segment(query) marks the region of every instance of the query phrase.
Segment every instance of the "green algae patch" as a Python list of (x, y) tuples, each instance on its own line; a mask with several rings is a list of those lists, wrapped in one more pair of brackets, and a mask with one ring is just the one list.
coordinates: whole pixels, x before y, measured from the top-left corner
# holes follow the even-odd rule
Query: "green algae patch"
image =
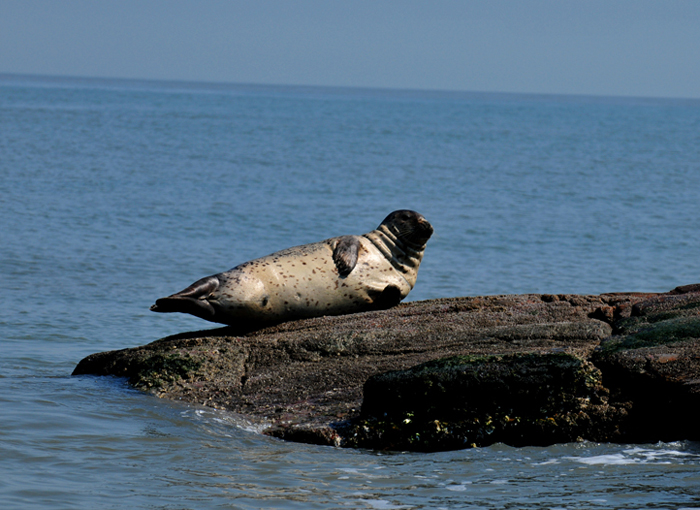
[(637, 304), (633, 307), (631, 316), (617, 321), (614, 325), (614, 334), (620, 336), (633, 334), (641, 331), (677, 321), (681, 322), (686, 321), (700, 320), (700, 296), (695, 294), (687, 295), (663, 295)]
[(480, 446), (501, 442), (513, 445), (538, 444), (573, 441), (591, 436), (591, 419), (587, 411), (603, 405), (606, 392), (602, 386), (600, 371), (586, 360), (568, 353), (496, 355), (492, 356), (458, 356), (428, 362), (406, 370), (390, 372), (371, 377), (365, 384), (361, 418), (356, 425), (353, 437), (358, 446), (429, 451)]
[(167, 354), (168, 355), (158, 353), (147, 357), (141, 358), (134, 362), (131, 368), (132, 375), (129, 381), (133, 386), (142, 389), (157, 389), (183, 379), (189, 379), (201, 366), (203, 362), (193, 359), (189, 354), (183, 355), (179, 353)]
[(368, 380), (364, 388), (363, 414), (370, 414), (412, 411), (415, 406), (429, 410), (439, 410), (441, 414), (460, 414), (476, 406), (493, 406), (496, 401), (500, 407), (514, 408), (521, 407), (523, 397), (527, 398), (526, 410), (565, 406), (574, 404), (579, 397), (589, 393), (600, 384), (600, 375), (597, 369), (580, 357), (566, 353), (547, 354), (521, 354), (494, 356), (458, 356), (433, 361), (405, 370), (376, 375)]
[(633, 333), (618, 337), (613, 337), (602, 344), (601, 351), (602, 355), (616, 353), (622, 351), (648, 347), (667, 345), (692, 339), (700, 339), (700, 316), (696, 317), (680, 317), (649, 323), (641, 324), (637, 322), (634, 327), (626, 327)]

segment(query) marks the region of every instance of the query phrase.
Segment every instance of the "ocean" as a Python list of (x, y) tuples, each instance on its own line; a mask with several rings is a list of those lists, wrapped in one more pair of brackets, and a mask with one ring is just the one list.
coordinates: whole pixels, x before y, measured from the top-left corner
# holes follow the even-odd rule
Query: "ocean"
[(0, 506), (4, 509), (313, 509), (320, 508), (399, 509), (517, 508), (521, 509), (700, 508), (700, 444), (687, 441), (633, 445), (578, 443), (539, 448), (492, 447), (440, 453), (375, 452), (287, 443), (263, 436), (241, 417), (200, 406), (162, 400), (132, 389), (120, 378), (70, 377), (75, 364), (90, 353), (142, 345), (174, 333), (217, 327), (194, 317), (149, 312), (154, 299), (176, 292), (199, 278), (287, 247), (374, 229), (391, 210), (409, 208), (420, 212), (435, 226), (410, 301), (455, 296), (525, 293), (659, 292), (700, 281), (700, 100), (528, 95), (163, 82), (0, 75), (0, 349)]

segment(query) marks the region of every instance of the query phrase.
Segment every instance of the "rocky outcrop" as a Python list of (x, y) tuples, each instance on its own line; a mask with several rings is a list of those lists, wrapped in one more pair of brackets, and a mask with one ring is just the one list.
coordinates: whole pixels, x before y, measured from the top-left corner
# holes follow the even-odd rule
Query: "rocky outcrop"
[(630, 442), (669, 441), (679, 439), (700, 439), (700, 428), (698, 422), (700, 403), (700, 284), (679, 288), (666, 295), (660, 295), (633, 305), (631, 316), (614, 323), (614, 335), (605, 340), (592, 357), (592, 361), (602, 370), (605, 386), (611, 391), (611, 400), (629, 406), (629, 416), (624, 425), (624, 438)]
[[(90, 355), (79, 363), (73, 374), (125, 376), (137, 387), (163, 397), (224, 409), (260, 423), (267, 434), (288, 440), (340, 446), (422, 450), (451, 449), (502, 442), (514, 445), (539, 445), (578, 440), (621, 441), (695, 438), (699, 434), (686, 422), (693, 405), (697, 407), (700, 376), (698, 365), (700, 286), (688, 286), (667, 294), (617, 293), (594, 296), (566, 295), (520, 295), (441, 299), (403, 304), (389, 310), (298, 321), (256, 331), (238, 331), (226, 328), (176, 335), (139, 347)], [(649, 427), (649, 416), (659, 409), (669, 413), (666, 421), (656, 415), (653, 427)]]

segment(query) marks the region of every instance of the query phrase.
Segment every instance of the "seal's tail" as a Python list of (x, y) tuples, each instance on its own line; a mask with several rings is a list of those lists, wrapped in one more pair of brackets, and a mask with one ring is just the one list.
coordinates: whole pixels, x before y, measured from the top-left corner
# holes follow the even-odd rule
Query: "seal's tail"
[(219, 286), (219, 280), (214, 275), (200, 279), (185, 289), (173, 295), (158, 299), (155, 304), (150, 307), (151, 311), (163, 313), (170, 313), (175, 312), (188, 313), (204, 319), (209, 320), (215, 315), (215, 309), (207, 299)]

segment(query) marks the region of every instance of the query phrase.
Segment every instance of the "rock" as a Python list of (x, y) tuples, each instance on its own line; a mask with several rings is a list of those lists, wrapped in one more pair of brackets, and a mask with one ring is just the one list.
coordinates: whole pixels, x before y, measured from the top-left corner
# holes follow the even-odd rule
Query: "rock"
[(620, 320), (614, 324), (615, 335), (606, 340), (593, 356), (593, 362), (604, 372), (604, 384), (611, 390), (611, 400), (622, 403), (626, 402), (629, 408), (629, 419), (623, 433), (626, 440), (632, 442), (667, 441), (679, 439), (700, 440), (700, 429), (697, 425), (698, 413), (700, 406), (700, 285), (682, 287), (688, 293), (681, 293), (676, 289), (667, 295), (662, 295), (634, 304), (630, 318)]
[[(293, 441), (340, 446), (369, 446), (375, 448), (440, 449), (485, 444), (494, 439), (518, 445), (582, 439), (601, 440), (625, 440), (629, 435), (625, 415), (637, 400), (624, 398), (616, 386), (615, 401), (607, 392), (607, 373), (600, 374), (595, 367), (618, 367), (611, 349), (594, 352), (604, 339), (613, 337), (606, 345), (613, 346), (617, 334), (645, 329), (652, 314), (641, 315), (653, 298), (667, 303), (672, 295), (680, 307), (690, 304), (690, 294), (666, 294), (616, 293), (594, 296), (534, 294), (441, 299), (403, 304), (388, 310), (296, 321), (256, 331), (236, 330), (230, 327), (172, 336), (141, 347), (90, 355), (79, 363), (73, 374), (115, 375), (129, 378), (130, 384), (159, 396), (224, 409), (262, 424), (266, 434)], [(380, 394), (383, 380), (400, 389), (402, 396), (397, 402), (410, 403), (422, 389), (414, 383), (429, 372), (444, 385), (443, 405), (431, 406), (432, 399), (423, 397), (424, 406), (393, 408), (393, 396), (373, 401), (368, 392), (363, 404), (363, 388), (366, 382)], [(418, 416), (426, 427), (441, 428), (430, 441), (408, 441), (410, 434), (395, 438), (379, 432), (381, 423), (403, 422), (406, 411)], [(473, 378), (478, 373), (488, 374), (491, 387)], [(506, 400), (510, 392), (503, 388), (521, 391), (519, 399)], [(466, 426), (476, 419), (485, 426), (481, 431)], [(471, 388), (485, 397), (474, 401)], [(457, 403), (455, 413), (448, 412), (450, 402)]]
[(423, 450), (428, 451), (490, 445), (498, 441), (514, 446), (541, 445), (580, 440), (609, 441), (615, 438), (615, 429), (600, 426), (606, 413), (620, 412), (607, 406), (607, 391), (602, 385), (601, 372), (581, 356), (565, 353), (531, 353), (500, 356), (459, 356), (429, 362), (407, 370), (374, 375), (365, 383), (361, 417), (354, 425), (356, 446), (371, 448)]

